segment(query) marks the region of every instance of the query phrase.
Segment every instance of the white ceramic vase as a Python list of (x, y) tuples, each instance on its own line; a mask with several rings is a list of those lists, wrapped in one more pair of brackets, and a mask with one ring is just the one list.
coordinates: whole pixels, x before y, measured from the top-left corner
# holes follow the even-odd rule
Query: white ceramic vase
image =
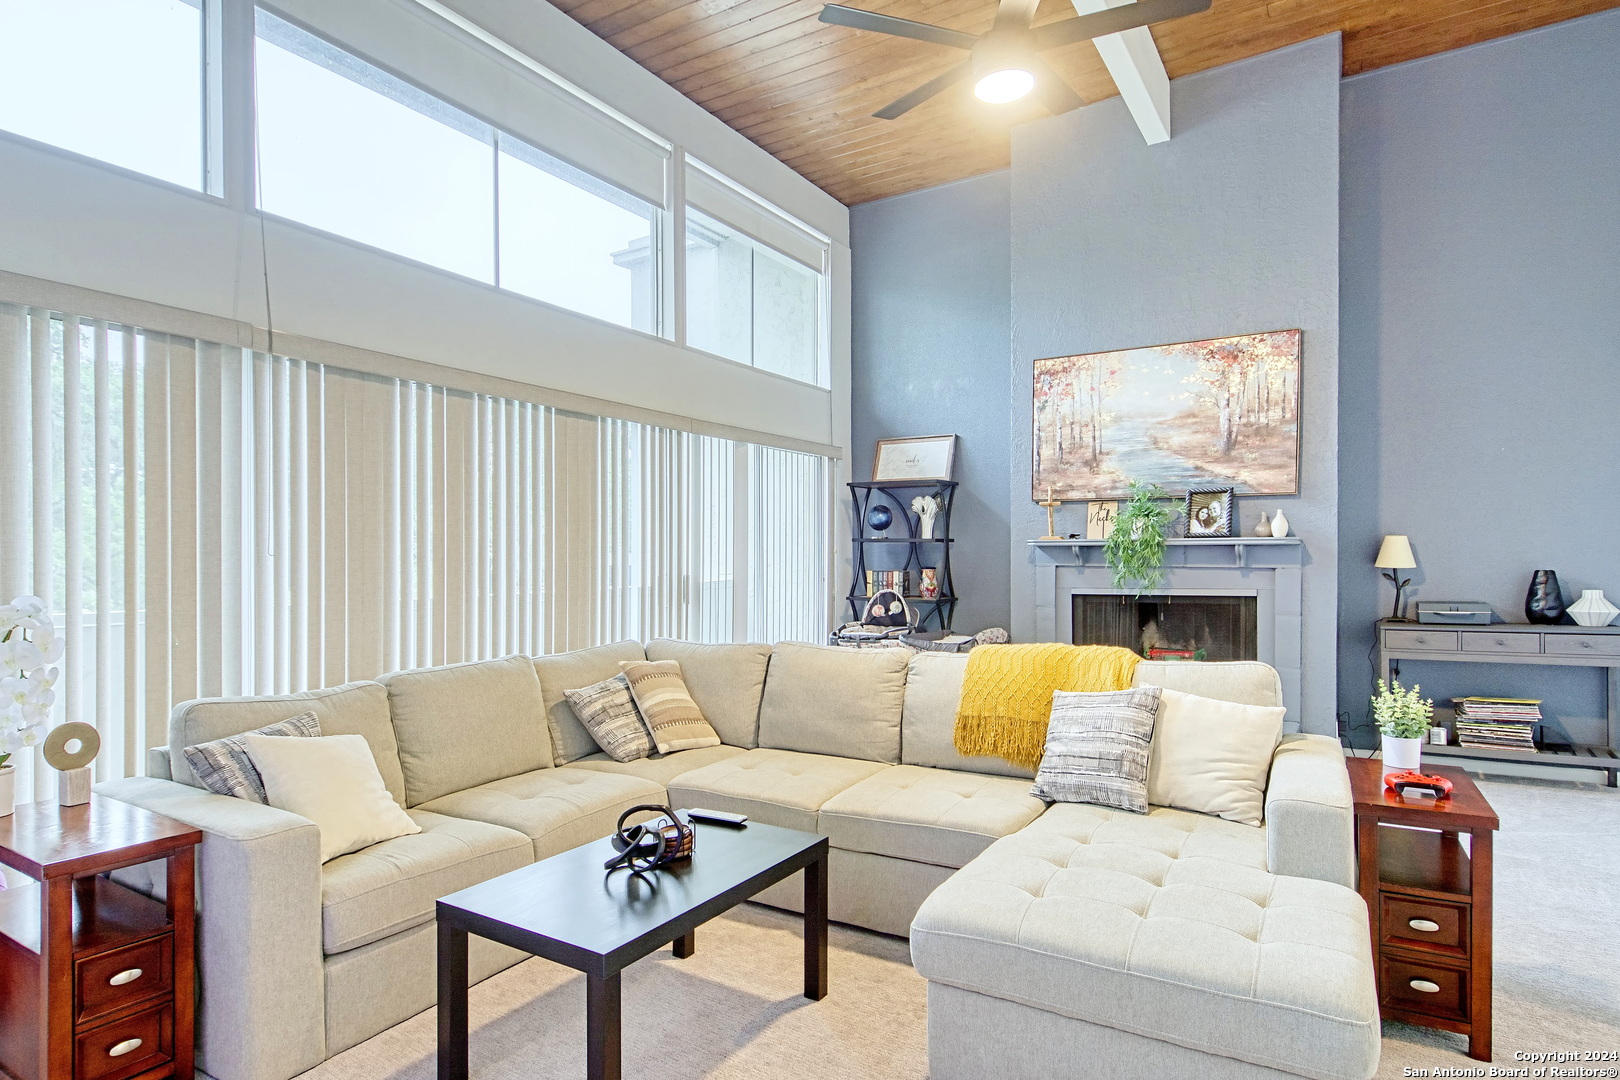
[(1416, 770), (1420, 767), (1423, 738), (1399, 738), (1382, 734), (1382, 760), (1385, 771), (1408, 770)]
[(1274, 537), (1286, 537), (1290, 526), (1287, 518), (1282, 510), (1279, 510), (1272, 519), (1271, 526), (1271, 535)]
[(16, 770), (13, 765), (0, 766), (0, 817), (10, 816), (14, 811), (15, 807), (15, 790)]
[(1566, 610), (1576, 624), (1585, 627), (1606, 627), (1620, 612), (1620, 608), (1606, 600), (1603, 590), (1588, 589), (1583, 591), (1579, 599)]

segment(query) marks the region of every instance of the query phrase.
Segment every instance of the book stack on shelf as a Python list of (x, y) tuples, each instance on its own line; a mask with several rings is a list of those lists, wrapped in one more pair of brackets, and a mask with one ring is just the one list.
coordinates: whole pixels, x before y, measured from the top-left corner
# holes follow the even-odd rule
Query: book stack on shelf
[(1542, 718), (1539, 699), (1519, 699), (1474, 696), (1454, 699), (1456, 732), (1459, 746), (1486, 749), (1511, 750), (1529, 753), (1537, 753), (1533, 737), (1534, 727)]
[(903, 596), (913, 596), (909, 589), (909, 572), (905, 570), (865, 570), (867, 596), (874, 596), (880, 591), (891, 590)]

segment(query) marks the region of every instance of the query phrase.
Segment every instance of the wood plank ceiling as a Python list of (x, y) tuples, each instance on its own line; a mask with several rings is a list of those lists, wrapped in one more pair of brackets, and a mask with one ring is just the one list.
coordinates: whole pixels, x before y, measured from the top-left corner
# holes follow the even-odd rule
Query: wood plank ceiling
[[(977, 102), (966, 82), (892, 122), (874, 119), (869, 114), (964, 58), (959, 50), (828, 25), (817, 22), (821, 0), (552, 0), (558, 7), (838, 199), (851, 205), (1007, 167), (1012, 125), (1044, 114), (1029, 102), (997, 107)], [(1620, 0), (1214, 0), (1211, 10), (1151, 28), (1172, 79), (1339, 30), (1344, 33), (1344, 74), (1349, 75), (1619, 6)], [(846, 0), (855, 6), (977, 34), (990, 28), (996, 0)], [(1084, 42), (1044, 54), (1051, 64), (1089, 103), (1118, 93), (1091, 42)], [(1070, 0), (1041, 0), (1037, 24), (1074, 16)]]

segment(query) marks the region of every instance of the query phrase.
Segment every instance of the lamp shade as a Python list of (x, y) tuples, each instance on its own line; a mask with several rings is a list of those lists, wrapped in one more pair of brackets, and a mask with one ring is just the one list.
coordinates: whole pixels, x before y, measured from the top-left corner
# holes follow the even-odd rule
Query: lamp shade
[(1386, 535), (1383, 539), (1382, 544), (1375, 561), (1375, 567), (1393, 569), (1414, 568), (1416, 564), (1408, 537), (1404, 535)]

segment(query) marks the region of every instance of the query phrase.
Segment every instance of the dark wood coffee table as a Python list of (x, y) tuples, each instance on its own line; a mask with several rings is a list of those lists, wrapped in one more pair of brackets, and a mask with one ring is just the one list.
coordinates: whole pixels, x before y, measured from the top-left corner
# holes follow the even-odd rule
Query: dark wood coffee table
[(442, 898), (437, 903), (438, 955), (438, 1080), (465, 1080), (468, 1076), (468, 933), (475, 934), (584, 972), (587, 985), (587, 1075), (590, 1080), (618, 1080), (621, 1074), (620, 971), (631, 963), (671, 943), (678, 959), (694, 954), (696, 927), (800, 870), (805, 870), (804, 951), (804, 996), (817, 1001), (827, 994), (827, 837), (751, 822), (740, 828), (698, 822), (693, 858), (638, 879), (623, 869), (607, 877), (602, 865), (614, 852), (606, 837)]

